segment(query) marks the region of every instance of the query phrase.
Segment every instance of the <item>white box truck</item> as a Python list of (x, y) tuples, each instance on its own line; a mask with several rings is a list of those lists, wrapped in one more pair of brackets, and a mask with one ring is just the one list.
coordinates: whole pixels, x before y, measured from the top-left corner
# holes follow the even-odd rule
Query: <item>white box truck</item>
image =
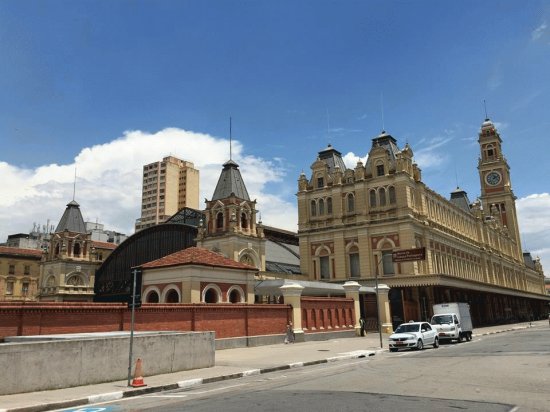
[(469, 342), (472, 338), (472, 334), (473, 330), (470, 312), (470, 308), (468, 303), (449, 303), (435, 304), (433, 307), (433, 312), (434, 314), (431, 320), (431, 323), (438, 332), (439, 340), (444, 341), (446, 340), (460, 342), (465, 339)]

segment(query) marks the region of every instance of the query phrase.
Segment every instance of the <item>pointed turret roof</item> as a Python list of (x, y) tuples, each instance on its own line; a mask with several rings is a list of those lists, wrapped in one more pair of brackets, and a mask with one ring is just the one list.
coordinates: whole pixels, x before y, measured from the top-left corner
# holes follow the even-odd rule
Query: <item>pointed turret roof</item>
[(230, 160), (225, 163), (213, 195), (212, 201), (227, 198), (233, 195), (243, 200), (250, 201), (250, 199), (245, 185), (238, 168), (240, 166), (232, 160)]
[(470, 202), (468, 198), (467, 193), (463, 190), (461, 188), (457, 187), (453, 192), (451, 192), (450, 202), (452, 203), (463, 210), (469, 213), (471, 213)]
[(318, 152), (318, 159), (326, 163), (329, 169), (329, 173), (333, 173), (335, 168), (335, 167), (339, 167), (342, 172), (343, 172), (347, 169), (339, 151), (333, 148), (331, 144), (328, 144), (327, 148), (324, 149)]
[(86, 229), (84, 221), (80, 210), (79, 205), (76, 201), (73, 200), (67, 204), (67, 207), (55, 231), (56, 233), (65, 231), (66, 230), (77, 233), (86, 233)]

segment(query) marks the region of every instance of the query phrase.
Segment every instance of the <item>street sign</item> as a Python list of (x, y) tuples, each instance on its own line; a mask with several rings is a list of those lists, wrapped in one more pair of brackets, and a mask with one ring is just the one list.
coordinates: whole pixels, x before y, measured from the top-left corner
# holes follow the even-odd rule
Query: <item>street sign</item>
[(425, 247), (420, 248), (410, 249), (396, 251), (392, 253), (392, 258), (393, 262), (401, 262), (410, 261), (425, 260)]

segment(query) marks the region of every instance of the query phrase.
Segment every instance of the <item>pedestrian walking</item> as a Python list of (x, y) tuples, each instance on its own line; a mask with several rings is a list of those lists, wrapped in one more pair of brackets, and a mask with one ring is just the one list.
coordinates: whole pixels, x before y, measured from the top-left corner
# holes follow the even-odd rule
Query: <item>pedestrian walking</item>
[(360, 328), (360, 334), (361, 336), (365, 336), (366, 332), (366, 327), (365, 320), (362, 316), (359, 320)]
[(295, 341), (295, 334), (293, 330), (293, 325), (291, 321), (289, 321), (286, 328), (285, 344), (292, 343), (296, 342)]

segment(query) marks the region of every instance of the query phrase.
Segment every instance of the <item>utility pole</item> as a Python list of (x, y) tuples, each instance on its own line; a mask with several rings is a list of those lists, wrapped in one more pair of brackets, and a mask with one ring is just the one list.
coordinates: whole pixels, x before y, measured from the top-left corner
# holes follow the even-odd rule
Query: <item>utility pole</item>
[(132, 367), (133, 347), (134, 324), (135, 308), (136, 287), (136, 283), (137, 269), (132, 270), (133, 278), (132, 300), (131, 311), (131, 327), (130, 332), (129, 355), (129, 359), (128, 374), (127, 385), (131, 387), (131, 371)]

